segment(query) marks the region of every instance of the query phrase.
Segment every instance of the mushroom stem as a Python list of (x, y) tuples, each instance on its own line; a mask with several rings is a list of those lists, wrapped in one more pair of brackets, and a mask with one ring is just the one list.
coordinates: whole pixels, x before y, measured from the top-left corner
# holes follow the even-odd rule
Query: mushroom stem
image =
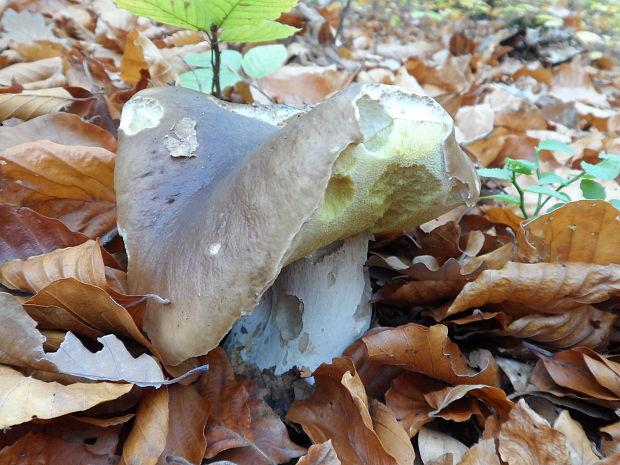
[(371, 234), (364, 232), (345, 240), (336, 242), (316, 251), (292, 263), (283, 269), (271, 288), (265, 293), (261, 301), (251, 314), (237, 321), (229, 334), (225, 346), (232, 360), (242, 359), (246, 363), (254, 364), (261, 369), (275, 367), (275, 375), (282, 374), (293, 367), (315, 369), (322, 363), (340, 355), (347, 347), (367, 330), (371, 322), (370, 285), (367, 270), (363, 267), (367, 257), (368, 244)]

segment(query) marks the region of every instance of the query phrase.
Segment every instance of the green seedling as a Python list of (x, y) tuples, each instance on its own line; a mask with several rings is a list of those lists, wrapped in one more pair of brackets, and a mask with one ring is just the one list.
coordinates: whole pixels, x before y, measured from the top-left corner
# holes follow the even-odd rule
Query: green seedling
[(159, 22), (192, 30), (203, 31), (210, 43), (210, 66), (213, 77), (211, 91), (218, 99), (222, 97), (221, 90), (220, 73), (222, 69), (222, 55), (219, 43), (223, 41), (244, 43), (268, 41), (285, 38), (295, 33), (298, 29), (275, 21), (282, 13), (288, 11), (296, 4), (298, 0), (245, 0), (241, 2), (237, 0), (113, 0), (116, 4), (134, 14), (144, 16)]
[[(496, 199), (519, 206), (525, 219), (536, 217), (552, 199), (560, 201), (547, 208), (546, 212), (551, 211), (571, 201), (571, 197), (562, 190), (579, 180), (584, 199), (606, 199), (605, 188), (594, 179), (612, 180), (620, 175), (620, 155), (602, 154), (598, 156), (604, 160), (596, 164), (591, 164), (584, 161), (580, 164), (583, 170), (566, 179), (552, 173), (542, 172), (540, 168), (540, 152), (545, 149), (573, 154), (573, 150), (565, 144), (556, 140), (544, 140), (535, 148), (535, 161), (521, 160), (506, 158), (503, 168), (482, 168), (477, 170), (479, 175), (483, 177), (491, 177), (508, 181), (512, 184), (518, 193), (518, 197), (508, 194), (498, 194), (480, 197), (484, 199)], [(525, 205), (525, 196), (527, 192), (536, 194), (538, 198), (535, 209), (532, 213), (528, 212)], [(523, 187), (522, 176), (536, 176), (537, 184)], [(620, 209), (620, 200), (609, 200), (616, 208)]]
[[(222, 50), (221, 55), (220, 84), (222, 89), (234, 85), (245, 77), (240, 72), (251, 79), (259, 79), (279, 69), (285, 62), (288, 56), (286, 48), (280, 44), (273, 44), (254, 47), (244, 55), (235, 50)], [(179, 75), (180, 84), (184, 87), (205, 92), (211, 91), (215, 74), (211, 62), (211, 52), (187, 54), (183, 60), (190, 65), (197, 68), (193, 70)]]

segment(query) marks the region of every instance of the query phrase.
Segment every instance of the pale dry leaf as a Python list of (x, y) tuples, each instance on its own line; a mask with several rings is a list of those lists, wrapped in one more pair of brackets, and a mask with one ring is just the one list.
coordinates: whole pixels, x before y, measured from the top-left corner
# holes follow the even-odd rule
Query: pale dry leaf
[(453, 463), (458, 463), (461, 459), (468, 449), (463, 443), (449, 435), (423, 426), (418, 433), (418, 446), (420, 457), (425, 464), (441, 457), (447, 454), (452, 454), (453, 458)]
[(477, 104), (479, 105), (465, 106), (460, 108), (455, 117), (455, 123), (460, 132), (460, 141), (459, 138), (459, 132), (457, 132), (457, 141), (464, 144), (468, 144), (474, 141), (482, 138), (491, 133), (494, 127), (495, 113), (492, 107), (487, 104)]
[(508, 309), (508, 303), (521, 309), (547, 313), (559, 313), (588, 304), (603, 302), (613, 296), (620, 295), (620, 265), (603, 266), (584, 263), (537, 263), (533, 264), (509, 262), (503, 269), (483, 271), (475, 281), (466, 284), (450, 306), (442, 314), (443, 318), (471, 308), (479, 308), (487, 304), (504, 303), (503, 310)]
[(571, 459), (571, 465), (591, 465), (599, 461), (599, 457), (593, 452), (593, 445), (587, 437), (581, 424), (570, 417), (568, 410), (563, 410), (556, 419), (553, 425), (554, 429), (561, 432), (565, 436)]
[(133, 385), (107, 382), (95, 383), (77, 383), (65, 385), (54, 382), (46, 382), (26, 376), (15, 370), (5, 366), (0, 366), (0, 428), (2, 428), (30, 421), (34, 418), (44, 419), (55, 418), (73, 412), (83, 411), (101, 403), (115, 399), (130, 391)]
[(134, 425), (125, 442), (123, 449), (122, 459), (125, 465), (155, 465), (165, 447), (168, 434), (169, 398), (168, 388), (165, 386), (158, 389), (146, 389), (139, 404)]
[(56, 42), (63, 44), (67, 41), (54, 36), (51, 25), (46, 25), (44, 16), (38, 13), (32, 13), (27, 10), (16, 12), (14, 9), (10, 8), (4, 12), (1, 23), (4, 29), (4, 36), (9, 39), (19, 43), (27, 43), (42, 40)]
[(74, 97), (65, 89), (60, 87), (46, 89), (28, 90), (18, 93), (0, 93), (0, 122), (12, 117), (28, 120), (43, 115), (57, 112), (65, 109), (75, 102)]
[[(61, 87), (66, 85), (66, 79), (62, 77), (63, 69), (63, 61), (61, 57), (53, 57), (31, 62), (14, 64), (6, 67), (0, 70), (0, 86), (4, 86), (9, 87), (13, 80), (19, 84), (25, 89), (29, 90), (38, 89), (43, 89), (51, 87)], [(49, 80), (56, 75), (62, 76), (53, 82)]]
[(498, 449), (502, 460), (509, 465), (571, 465), (570, 456), (564, 435), (550, 426), (545, 420), (528, 406), (524, 400), (520, 400), (516, 407), (512, 411), (508, 420), (502, 424), (500, 429)]
[(86, 348), (75, 335), (68, 331), (59, 349), (55, 352), (47, 354), (46, 359), (54, 364), (61, 373), (88, 379), (112, 381), (124, 381), (141, 386), (160, 386), (164, 381), (164, 375), (159, 365), (150, 355), (143, 354), (136, 358), (131, 355), (123, 343), (113, 333), (96, 339), (104, 346), (100, 351), (93, 353)]
[(296, 465), (342, 465), (333, 447), (331, 440), (328, 440), (322, 443), (311, 445), (308, 451), (308, 454), (300, 458)]
[(488, 439), (482, 439), (468, 450), (462, 457), (462, 459), (457, 465), (500, 465), (500, 461), (496, 450), (495, 441), (492, 437)]

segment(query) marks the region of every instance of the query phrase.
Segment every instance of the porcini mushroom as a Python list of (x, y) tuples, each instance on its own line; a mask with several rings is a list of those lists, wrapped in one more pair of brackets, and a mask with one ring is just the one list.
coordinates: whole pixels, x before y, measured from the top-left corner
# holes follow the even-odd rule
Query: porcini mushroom
[[(203, 94), (180, 88), (151, 88), (138, 93), (125, 106), (121, 120), (116, 176), (119, 230), (125, 240), (129, 260), (128, 277), (131, 293), (155, 293), (171, 301), (167, 306), (149, 300), (143, 327), (170, 366), (214, 349), (241, 316), (250, 314), (287, 264), (286, 274), (258, 312), (265, 320), (241, 322), (231, 334), (230, 342), (244, 357), (261, 359), (259, 366), (275, 365), (281, 371), (292, 365), (318, 365), (316, 356), (308, 364), (301, 356), (310, 345), (330, 347), (318, 357), (327, 361), (368, 327), (370, 312), (367, 302), (368, 287), (363, 280), (368, 233), (396, 233), (434, 218), (463, 202), (470, 204), (477, 199), (479, 183), (472, 165), (455, 142), (452, 120), (434, 100), (391, 85), (354, 85), (308, 111), (287, 113), (222, 103)], [(339, 306), (351, 305), (359, 320), (352, 324), (332, 310), (324, 323), (313, 327), (323, 334), (309, 334), (299, 313), (312, 314), (321, 310), (321, 295), (332, 291), (324, 283), (348, 279), (353, 283), (352, 297), (332, 298)], [(340, 263), (351, 262), (353, 270), (317, 276), (307, 269), (325, 262), (328, 256)], [(314, 305), (294, 295), (295, 285), (312, 290), (313, 281), (320, 280)], [(346, 326), (349, 334), (340, 334), (337, 328)], [(330, 337), (340, 339), (337, 345), (327, 342)], [(255, 344), (260, 331), (262, 344)], [(294, 300), (286, 303), (286, 294)]]

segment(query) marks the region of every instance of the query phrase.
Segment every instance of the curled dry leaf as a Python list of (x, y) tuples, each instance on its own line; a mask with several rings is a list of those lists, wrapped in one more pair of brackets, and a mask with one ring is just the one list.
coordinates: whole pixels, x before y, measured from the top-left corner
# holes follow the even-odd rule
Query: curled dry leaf
[[(482, 385), (458, 385), (460, 386), (448, 387), (441, 390), (427, 393), (424, 397), (427, 403), (436, 410), (428, 413), (432, 416), (440, 417), (448, 420), (459, 421), (465, 421), (469, 419), (472, 414), (479, 414), (486, 417), (496, 412), (502, 418), (506, 418), (514, 405), (511, 401), (507, 399), (505, 391), (499, 388)], [(467, 405), (457, 405), (468, 398), (471, 408), (467, 408)]]
[(389, 407), (375, 399), (369, 400), (369, 411), (373, 421), (373, 427), (377, 435), (387, 454), (395, 458), (398, 465), (410, 465), (415, 459), (415, 453), (410, 440), (409, 436), (401, 424), (397, 420), (393, 412)]
[(509, 465), (520, 465), (524, 464), (541, 465), (571, 465), (570, 456), (565, 437), (561, 432), (554, 429), (540, 416), (527, 405), (524, 400), (520, 400), (516, 407), (512, 409), (509, 419), (503, 423), (500, 429), (498, 449), (502, 460)]
[(30, 421), (34, 418), (46, 419), (53, 418), (73, 412), (86, 410), (100, 403), (115, 399), (130, 391), (133, 385), (103, 382), (99, 383), (77, 383), (65, 385), (54, 382), (45, 382), (34, 378), (28, 377), (17, 371), (5, 366), (0, 366), (0, 427), (6, 427)]
[(0, 153), (0, 172), (3, 176), (3, 190), (0, 200), (18, 206), (26, 206), (44, 215), (60, 219), (72, 229), (82, 232), (91, 237), (104, 234), (115, 227), (114, 161), (115, 155), (107, 150), (99, 147), (73, 146), (61, 145), (46, 141), (40, 141), (9, 147)]
[(133, 427), (124, 444), (122, 458), (124, 465), (155, 465), (165, 448), (168, 434), (169, 418), (169, 399), (168, 388), (165, 386), (158, 389), (145, 389), (137, 411)]
[(495, 331), (501, 334), (540, 343), (558, 349), (564, 349), (576, 346), (589, 347), (593, 349), (606, 347), (615, 322), (618, 316), (613, 313), (599, 310), (590, 305), (583, 305), (565, 312), (554, 315), (545, 315), (537, 314), (527, 315), (512, 322), (504, 329)]
[(54, 88), (33, 90), (25, 90), (19, 93), (0, 93), (0, 122), (13, 117), (27, 120), (35, 117), (60, 111), (67, 108), (75, 102), (74, 98), (65, 88), (59, 87)]
[(19, 464), (50, 464), (61, 463), (64, 465), (82, 465), (86, 463), (90, 465), (110, 465), (110, 454), (98, 454), (91, 452), (86, 444), (68, 441), (52, 435), (41, 433), (24, 435), (11, 445), (0, 450), (0, 462), (4, 463)]
[[(420, 457), (425, 464), (433, 462), (437, 465), (448, 463), (457, 464), (468, 449), (463, 443), (449, 435), (442, 432), (423, 427), (418, 434), (418, 446), (420, 453)], [(441, 458), (450, 453), (452, 457)]]
[(468, 309), (481, 307), (487, 304), (503, 304), (502, 309), (523, 313), (528, 312), (559, 313), (588, 304), (603, 302), (613, 296), (620, 295), (620, 265), (611, 265), (605, 266), (583, 263), (545, 263), (527, 264), (510, 262), (500, 270), (483, 271), (475, 281), (467, 283), (451, 305), (437, 314), (444, 318)]
[(123, 57), (121, 63), (121, 78), (130, 83), (135, 84), (141, 80), (141, 70), (145, 69), (149, 71), (154, 86), (162, 86), (177, 79), (177, 72), (173, 69), (157, 47), (143, 33), (136, 29), (132, 29), (128, 34)]
[(30, 62), (13, 64), (0, 70), (0, 86), (10, 86), (13, 80), (19, 83), (25, 90), (44, 89), (52, 87), (61, 87), (66, 85), (67, 81), (63, 74), (63, 59), (60, 57), (54, 57)]
[(311, 445), (308, 451), (308, 454), (300, 458), (296, 465), (341, 465), (341, 461), (339, 460), (335, 450), (334, 450), (331, 439), (322, 443)]
[(411, 371), (423, 374), (439, 380), (454, 384), (482, 384), (493, 386), (498, 385), (498, 369), (489, 353), (485, 352), (486, 364), (479, 372), (475, 370), (468, 364), (468, 360), (461, 352), (458, 346), (448, 338), (448, 328), (443, 325), (434, 325), (429, 328), (412, 323), (407, 325), (380, 332), (363, 338), (371, 361), (379, 362), (389, 365), (395, 365)]
[(403, 465), (394, 457), (389, 455), (385, 446), (376, 432), (370, 412), (364, 387), (351, 360), (347, 358), (335, 358), (331, 364), (322, 364), (313, 374), (316, 384), (316, 389), (312, 396), (308, 399), (295, 402), (289, 411), (286, 419), (300, 424), (315, 444), (331, 440), (334, 448), (343, 465), (362, 465), (370, 463), (376, 464)]
[(494, 439), (482, 439), (473, 446), (463, 455), (461, 460), (458, 465), (500, 465), (500, 461), (497, 453)]
[(601, 448), (605, 456), (611, 456), (615, 454), (620, 454), (620, 422), (615, 422), (599, 429), (604, 434), (601, 443)]
[(18, 259), (24, 260), (32, 256), (48, 253), (60, 248), (76, 246), (87, 241), (87, 237), (80, 233), (69, 230), (61, 221), (41, 215), (28, 208), (18, 208), (8, 204), (0, 204), (0, 216), (3, 220), (0, 224), (0, 265), (7, 261)]
[(541, 216), (531, 221), (522, 224), (519, 233), (519, 253), (523, 261), (536, 262), (580, 262), (601, 265), (620, 264), (620, 247), (618, 247), (618, 237), (620, 237), (620, 212), (610, 203), (600, 200), (583, 200), (568, 203), (550, 213)]
[(46, 140), (61, 145), (70, 145), (94, 147), (100, 147), (111, 152), (116, 152), (116, 142), (113, 136), (107, 131), (93, 124), (85, 122), (78, 115), (67, 113), (55, 113), (47, 115), (43, 115), (10, 127), (0, 127), (0, 150), (4, 150), (9, 147), (31, 142)]
[(591, 465), (599, 461), (599, 457), (593, 452), (593, 445), (587, 437), (581, 424), (571, 418), (568, 410), (563, 410), (558, 416), (553, 424), (554, 429), (564, 434), (571, 459), (571, 465)]

